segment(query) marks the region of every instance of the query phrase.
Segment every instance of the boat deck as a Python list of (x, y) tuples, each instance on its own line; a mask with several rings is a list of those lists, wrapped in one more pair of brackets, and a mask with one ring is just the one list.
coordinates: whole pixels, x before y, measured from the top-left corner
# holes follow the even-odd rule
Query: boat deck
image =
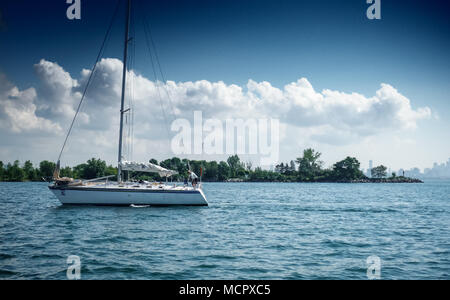
[(142, 190), (159, 190), (182, 191), (195, 191), (199, 189), (188, 186), (184, 186), (173, 184), (174, 185), (164, 184), (132, 183), (121, 184), (111, 183), (108, 184), (102, 183), (98, 184), (85, 186), (91, 188), (108, 188), (119, 189)]
[(133, 191), (171, 191), (175, 192), (179, 191), (190, 192), (195, 192), (201, 190), (201, 185), (195, 188), (190, 186), (171, 184), (149, 183), (128, 183), (118, 184), (113, 182), (111, 183), (100, 182), (95, 183), (91, 182), (83, 183), (84, 184), (61, 186), (52, 186), (49, 188), (57, 189), (61, 189), (68, 190), (66, 189), (79, 190), (85, 190), (87, 189), (92, 190), (96, 189), (101, 190), (110, 190)]

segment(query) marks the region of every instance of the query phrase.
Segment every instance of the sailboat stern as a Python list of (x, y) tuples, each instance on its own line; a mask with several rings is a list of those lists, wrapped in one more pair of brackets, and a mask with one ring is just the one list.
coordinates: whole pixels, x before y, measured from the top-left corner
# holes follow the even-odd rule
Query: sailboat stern
[(209, 206), (209, 204), (204, 193), (202, 189), (199, 189), (199, 190), (201, 197), (201, 201), (203, 204), (203, 206)]

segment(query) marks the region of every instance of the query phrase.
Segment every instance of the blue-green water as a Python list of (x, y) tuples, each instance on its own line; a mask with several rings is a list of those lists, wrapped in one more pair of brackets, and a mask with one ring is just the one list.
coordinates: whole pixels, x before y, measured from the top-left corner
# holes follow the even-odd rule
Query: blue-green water
[(79, 255), (82, 264), (81, 279), (367, 279), (366, 258), (375, 255), (381, 257), (381, 279), (450, 279), (450, 182), (437, 181), (423, 184), (350, 184), (216, 183), (204, 184), (210, 207), (137, 208), (101, 207), (62, 207), (42, 183), (0, 183), (0, 279), (66, 279), (68, 255)]

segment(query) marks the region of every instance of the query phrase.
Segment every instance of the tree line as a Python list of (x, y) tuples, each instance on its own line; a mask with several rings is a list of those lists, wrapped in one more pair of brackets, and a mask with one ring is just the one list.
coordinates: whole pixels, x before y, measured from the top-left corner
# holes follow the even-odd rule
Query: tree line
[[(165, 168), (178, 171), (179, 174), (172, 179), (180, 182), (187, 178), (189, 168), (201, 177), (202, 181), (239, 181), (262, 182), (340, 182), (367, 179), (360, 168), (360, 162), (354, 157), (348, 157), (334, 164), (329, 168), (324, 168), (323, 163), (320, 159), (322, 154), (310, 148), (304, 150), (302, 155), (295, 160), (277, 165), (274, 170), (265, 170), (259, 167), (253, 168), (251, 162), (244, 162), (236, 155), (231, 156), (225, 161), (212, 161), (180, 159), (176, 157), (159, 162), (154, 159), (148, 160), (152, 163), (157, 164)], [(55, 167), (55, 163), (47, 161), (40, 162), (39, 166), (34, 167), (31, 161), (26, 161), (23, 165), (18, 161), (6, 165), (0, 160), (0, 181), (17, 182), (51, 180)], [(117, 174), (117, 168), (106, 164), (104, 160), (92, 158), (85, 163), (72, 167), (65, 167), (61, 169), (60, 176), (78, 179), (93, 179)], [(166, 180), (157, 174), (150, 174), (131, 172), (125, 172), (129, 179), (159, 181)], [(372, 169), (372, 178), (387, 178), (386, 167), (379, 166)], [(396, 176), (394, 172), (391, 178)]]
[[(22, 166), (17, 159), (14, 163), (9, 163), (5, 165), (1, 160), (0, 163), (0, 181), (14, 182), (50, 180), (53, 176), (56, 164), (46, 160), (39, 163), (39, 166), (34, 167), (32, 161), (26, 161)], [(67, 177), (79, 179), (89, 179), (98, 178), (97, 175), (105, 176), (117, 174), (117, 168), (111, 166), (107, 166), (106, 162), (99, 159), (95, 159), (93, 158), (82, 164), (73, 167), (65, 167), (61, 169), (60, 174), (61, 177)]]

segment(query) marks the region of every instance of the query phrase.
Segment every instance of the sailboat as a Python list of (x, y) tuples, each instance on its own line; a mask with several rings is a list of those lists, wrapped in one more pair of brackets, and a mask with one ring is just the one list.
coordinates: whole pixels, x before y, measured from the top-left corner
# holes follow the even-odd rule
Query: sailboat
[(155, 173), (162, 177), (169, 178), (178, 174), (178, 172), (166, 169), (158, 165), (150, 163), (140, 163), (125, 161), (122, 154), (123, 146), (124, 114), (128, 111), (124, 109), (125, 101), (125, 97), (127, 66), (129, 35), (130, 30), (131, 0), (127, 0), (127, 8), (125, 30), (125, 40), (121, 99), (120, 122), (118, 157), (118, 167), (117, 182), (107, 180), (112, 176), (88, 180), (78, 180), (76, 181), (71, 178), (60, 178), (60, 159), (69, 135), (76, 117), (72, 123), (57, 162), (55, 171), (53, 175), (53, 183), (48, 187), (63, 205), (88, 205), (111, 206), (170, 206), (174, 205), (189, 206), (209, 206), (204, 193), (201, 183), (195, 186), (189, 186), (185, 185), (181, 186), (165, 183), (133, 182), (125, 181), (124, 171), (133, 172), (138, 172)]

